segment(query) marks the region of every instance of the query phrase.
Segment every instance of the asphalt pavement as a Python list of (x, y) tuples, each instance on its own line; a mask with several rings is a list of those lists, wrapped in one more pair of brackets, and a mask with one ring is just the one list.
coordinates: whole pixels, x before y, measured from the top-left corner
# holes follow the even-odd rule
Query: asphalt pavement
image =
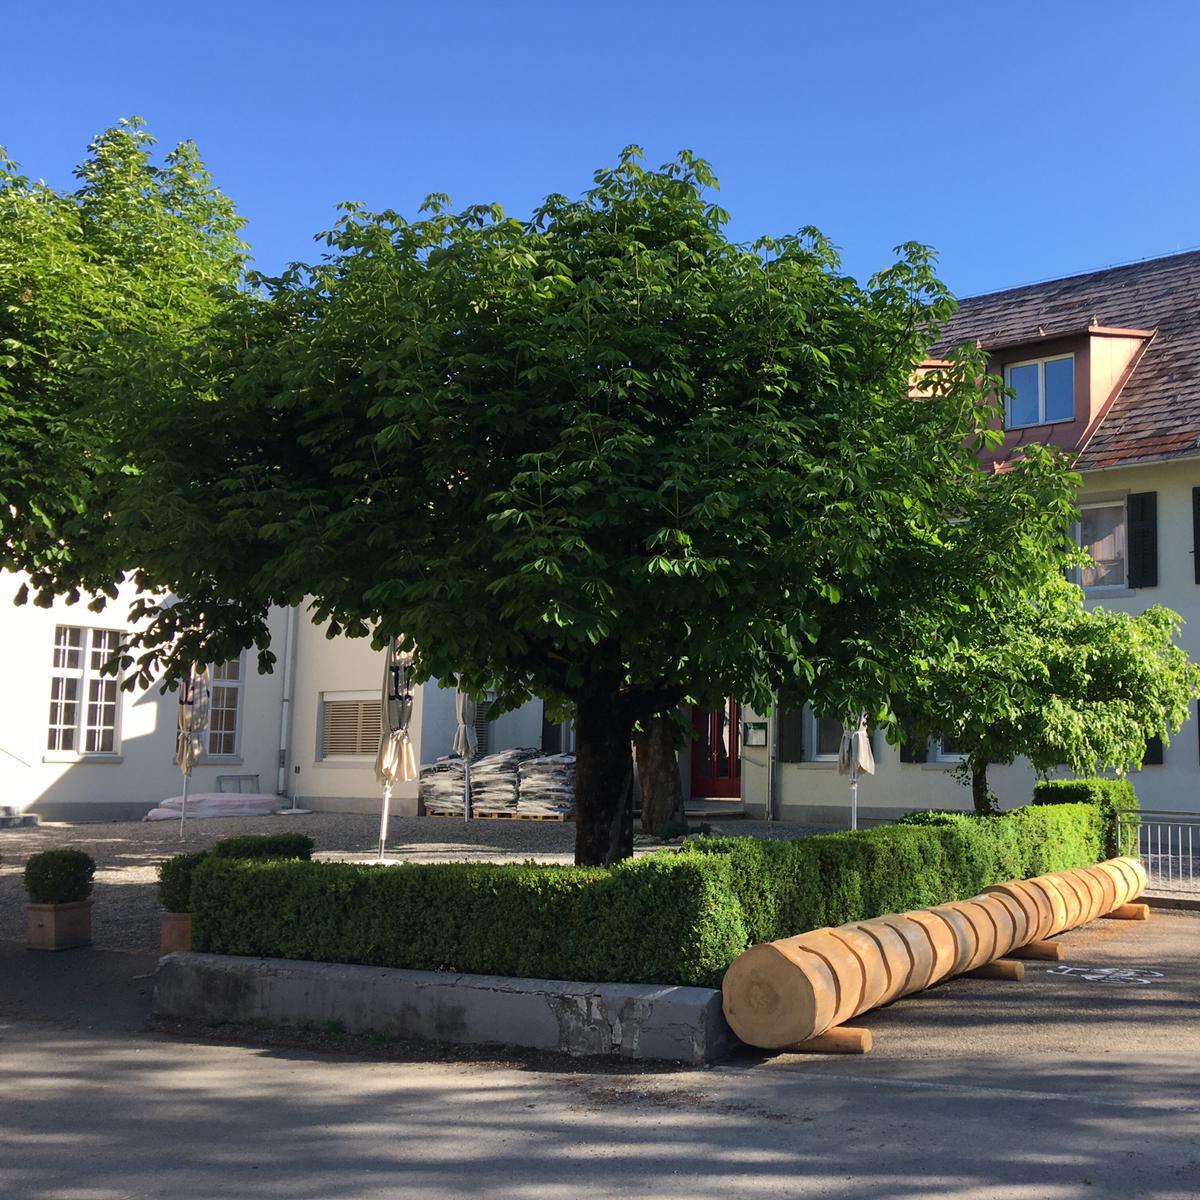
[(152, 957), (96, 951), (42, 956), (0, 943), (0, 1195), (6, 1200), (244, 1200), (261, 1197), (313, 1200), (630, 1197), (755, 1200), (761, 1197), (938, 1198), (1053, 1200), (1064, 1197), (1200, 1198), (1200, 913), (1158, 910), (1147, 924), (1103, 921), (1061, 937), (1069, 953), (1063, 963), (1029, 962), (1024, 983), (958, 979), (855, 1021), (873, 1029), (876, 1049), (864, 1057), (745, 1054), (708, 1070), (632, 1069), (546, 1058), (459, 1062), (439, 1054), (355, 1044), (353, 1054), (294, 1045), (233, 1044), (191, 1031), (165, 1034), (144, 1029)]

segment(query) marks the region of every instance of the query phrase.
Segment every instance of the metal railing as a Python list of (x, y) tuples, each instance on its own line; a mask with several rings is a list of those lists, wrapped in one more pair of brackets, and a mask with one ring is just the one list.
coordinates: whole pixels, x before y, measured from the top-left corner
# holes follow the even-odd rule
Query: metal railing
[(1149, 889), (1155, 892), (1188, 893), (1200, 894), (1200, 816), (1165, 812), (1144, 811), (1139, 815), (1121, 816), (1120, 821), (1120, 839), (1123, 852), (1140, 858), (1149, 878)]

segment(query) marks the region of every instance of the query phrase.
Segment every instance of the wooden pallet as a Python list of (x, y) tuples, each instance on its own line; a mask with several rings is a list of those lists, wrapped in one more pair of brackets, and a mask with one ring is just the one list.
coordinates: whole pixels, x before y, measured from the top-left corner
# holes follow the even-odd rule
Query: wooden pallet
[[(560, 823), (573, 820), (573, 816), (569, 814), (541, 814), (513, 811), (471, 813), (471, 820), (509, 820), (544, 821)], [(427, 813), (427, 816), (463, 821), (463, 814), (437, 813)]]

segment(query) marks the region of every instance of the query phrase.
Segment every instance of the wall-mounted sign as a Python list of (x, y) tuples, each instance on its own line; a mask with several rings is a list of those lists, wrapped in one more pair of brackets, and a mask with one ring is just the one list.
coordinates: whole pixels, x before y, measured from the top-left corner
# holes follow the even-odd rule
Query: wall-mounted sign
[(767, 722), (743, 722), (743, 745), (750, 747), (767, 745)]

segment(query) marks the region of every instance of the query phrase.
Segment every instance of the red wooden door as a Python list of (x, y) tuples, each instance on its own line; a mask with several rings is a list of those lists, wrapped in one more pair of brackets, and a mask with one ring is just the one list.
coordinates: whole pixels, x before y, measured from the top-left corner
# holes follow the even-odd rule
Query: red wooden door
[(692, 710), (694, 736), (692, 748), (691, 793), (694, 798), (739, 798), (741, 794), (740, 767), (740, 706), (731, 696), (723, 708), (714, 712), (707, 712), (695, 706)]

